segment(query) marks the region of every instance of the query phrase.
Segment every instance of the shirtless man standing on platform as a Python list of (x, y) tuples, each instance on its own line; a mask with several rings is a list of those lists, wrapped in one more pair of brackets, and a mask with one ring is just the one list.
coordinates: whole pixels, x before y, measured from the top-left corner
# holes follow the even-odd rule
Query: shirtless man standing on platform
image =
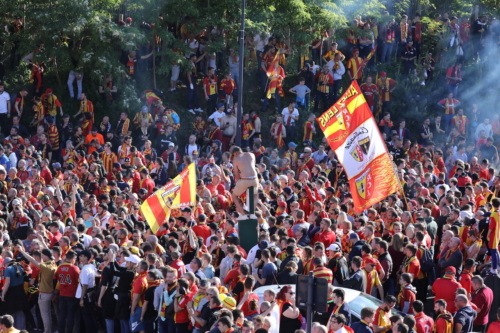
[(258, 182), (257, 173), (255, 167), (256, 163), (254, 153), (245, 152), (244, 153), (240, 147), (234, 146), (231, 151), (233, 158), (233, 171), (236, 183), (231, 195), (237, 210), (240, 214), (247, 215), (243, 209), (243, 206), (239, 196), (246, 192), (247, 188), (254, 186), (254, 202), (257, 203), (258, 197), (257, 186), (258, 188)]

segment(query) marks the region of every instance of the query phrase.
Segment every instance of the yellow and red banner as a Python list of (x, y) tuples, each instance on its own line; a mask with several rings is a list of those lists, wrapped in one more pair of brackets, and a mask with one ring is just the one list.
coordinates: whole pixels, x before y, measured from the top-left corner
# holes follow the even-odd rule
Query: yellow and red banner
[(355, 209), (358, 214), (384, 199), (391, 194), (398, 191), (399, 184), (384, 142), (368, 105), (357, 82), (354, 80), (339, 100), (317, 119), (318, 123), (326, 138), (329, 145), (335, 152), (339, 161), (344, 167), (350, 186), (351, 193), (355, 204)]
[(156, 233), (160, 226), (169, 219), (171, 210), (190, 206), (193, 207), (196, 205), (196, 173), (195, 164), (193, 162), (176, 177), (154, 193), (144, 201), (140, 208), (142, 213), (151, 229), (153, 233)]
[(366, 65), (373, 56), (375, 53), (378, 46), (379, 45), (375, 45), (375, 46), (368, 55), (363, 61), (362, 65)]

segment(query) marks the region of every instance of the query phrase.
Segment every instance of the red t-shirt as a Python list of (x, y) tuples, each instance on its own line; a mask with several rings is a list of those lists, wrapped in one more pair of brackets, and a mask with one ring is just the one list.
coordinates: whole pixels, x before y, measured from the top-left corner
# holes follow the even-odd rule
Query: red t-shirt
[(439, 278), (433, 283), (432, 290), (435, 295), (435, 301), (440, 299), (444, 299), (447, 304), (446, 310), (452, 313), (456, 313), (456, 308), (454, 304), (455, 297), (455, 293), (457, 289), (462, 287), (462, 285), (454, 279), (446, 278)]
[(378, 92), (378, 90), (377, 85), (372, 83), (369, 87), (366, 83), (363, 83), (360, 87), (361, 91), (362, 91), (365, 98), (369, 106), (374, 106), (374, 100), (375, 96)]
[(186, 269), (184, 264), (182, 260), (179, 259), (174, 261), (169, 265), (177, 271), (177, 277), (180, 278), (186, 273)]
[(208, 225), (204, 224), (198, 224), (192, 228), (193, 232), (199, 237), (202, 237), (204, 241), (211, 235), (210, 228)]
[(431, 317), (427, 316), (423, 313), (419, 313), (415, 315), (416, 327), (416, 329), (417, 333), (431, 333), (433, 329), (434, 325), (434, 321)]
[(78, 287), (80, 270), (77, 266), (68, 263), (64, 263), (59, 266), (56, 272), (60, 292), (60, 296), (69, 297), (75, 297), (76, 293)]
[(178, 306), (183, 309), (181, 311), (174, 314), (174, 319), (175, 323), (184, 323), (189, 322), (189, 314), (187, 310), (187, 303), (191, 301), (194, 295), (195, 294), (186, 294), (188, 295), (180, 296), (178, 298)]
[(218, 90), (217, 85), (218, 79), (216, 75), (212, 75), (214, 76), (207, 76), (203, 79), (203, 83), (204, 89), (205, 89), (208, 96), (212, 95), (217, 94)]
[(246, 317), (250, 314), (249, 305), (250, 301), (255, 300), (253, 299), (257, 300), (258, 303), (259, 301), (259, 297), (254, 293), (250, 293), (250, 294), (247, 301), (244, 302), (241, 308), (241, 309), (243, 312), (245, 317)]
[(472, 292), (472, 281), (471, 279), (472, 277), (470, 273), (465, 271), (460, 275), (459, 280), (459, 281), (463, 288), (466, 289), (469, 294), (473, 293)]

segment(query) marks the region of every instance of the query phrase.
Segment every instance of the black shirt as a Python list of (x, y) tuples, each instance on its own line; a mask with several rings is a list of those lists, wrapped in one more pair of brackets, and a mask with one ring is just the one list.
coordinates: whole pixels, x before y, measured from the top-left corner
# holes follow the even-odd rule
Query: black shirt
[(116, 286), (115, 292), (120, 293), (130, 293), (130, 292), (132, 288), (132, 283), (135, 276), (135, 272), (131, 270), (128, 270), (124, 267), (120, 267), (117, 263), (113, 263), (115, 264), (110, 266), (112, 274), (121, 278), (118, 281), (117, 288)]
[(146, 311), (144, 314), (143, 319), (146, 320), (154, 320), (157, 316), (157, 310), (155, 310), (154, 305), (154, 294), (156, 287), (157, 286), (152, 286), (146, 290), (145, 297), (145, 301), (147, 301), (148, 302)]

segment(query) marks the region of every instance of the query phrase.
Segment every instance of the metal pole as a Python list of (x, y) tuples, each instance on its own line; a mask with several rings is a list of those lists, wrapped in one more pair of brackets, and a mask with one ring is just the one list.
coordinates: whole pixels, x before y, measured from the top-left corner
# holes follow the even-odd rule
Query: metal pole
[(245, 0), (242, 0), (241, 17), (241, 26), (239, 34), (239, 78), (238, 82), (236, 82), (238, 90), (238, 106), (236, 112), (237, 121), (236, 136), (236, 145), (241, 147), (241, 128), (242, 114), (243, 92), (244, 68), (244, 42), (245, 36), (244, 32), (245, 28), (245, 8), (246, 4)]
[(309, 272), (308, 283), (307, 304), (307, 333), (311, 333), (312, 329), (313, 310), (313, 306), (314, 300), (313, 302), (314, 286), (314, 277), (312, 272)]

